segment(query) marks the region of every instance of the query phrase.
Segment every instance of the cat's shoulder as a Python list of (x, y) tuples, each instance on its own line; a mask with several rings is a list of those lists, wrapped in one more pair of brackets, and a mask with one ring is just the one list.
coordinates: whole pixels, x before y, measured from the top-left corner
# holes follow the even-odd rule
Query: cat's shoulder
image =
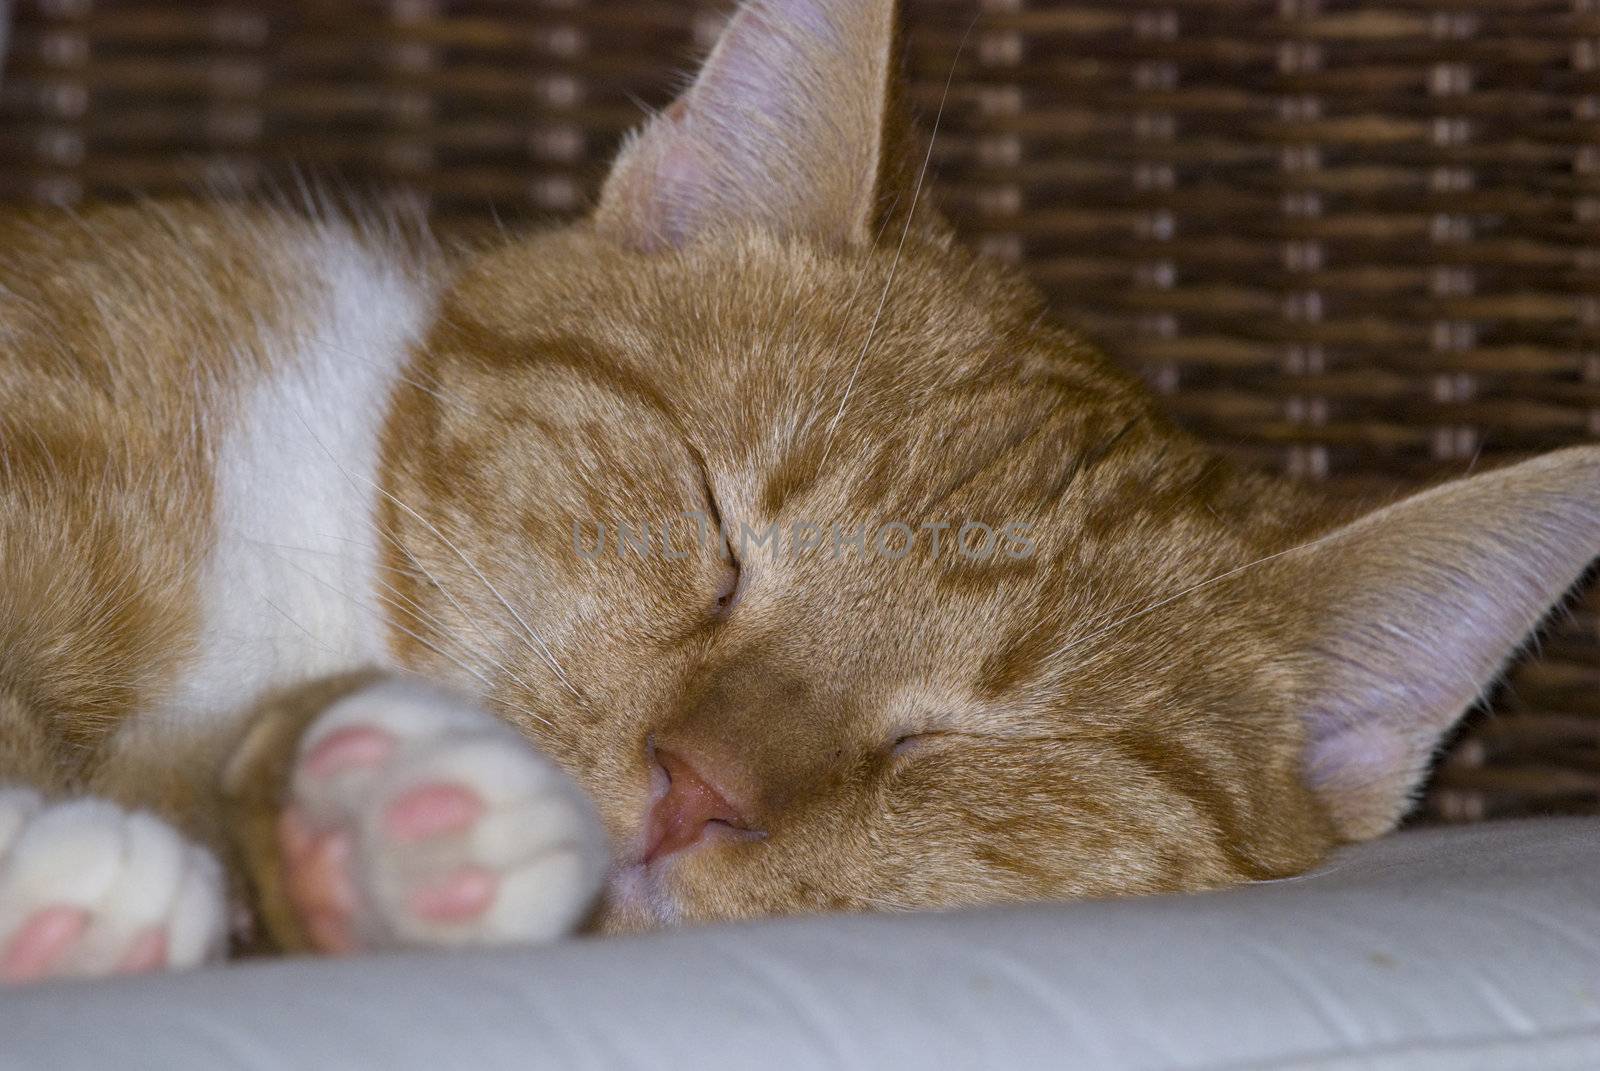
[(15, 384), (18, 379), (99, 379), (113, 395), (118, 384), (133, 384), (147, 392), (152, 385), (206, 381), (226, 383), (286, 350), (282, 340), (318, 333), (330, 317), (400, 316), (413, 323), (431, 303), (443, 263), (424, 225), (390, 214), (344, 210), (310, 212), (270, 204), (164, 200), (75, 210), (41, 208), (0, 212), (0, 377)]

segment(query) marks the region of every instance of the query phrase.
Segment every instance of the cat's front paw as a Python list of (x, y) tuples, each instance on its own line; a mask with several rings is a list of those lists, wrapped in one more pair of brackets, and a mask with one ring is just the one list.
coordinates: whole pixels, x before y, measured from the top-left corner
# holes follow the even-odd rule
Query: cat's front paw
[(299, 742), (277, 831), (284, 892), (311, 944), (327, 952), (400, 946), (462, 946), (546, 941), (568, 934), (580, 923), (599, 888), (607, 864), (606, 839), (589, 803), (570, 778), (507, 723), (459, 697), (408, 681), (385, 679), (340, 698), (312, 723)]
[(208, 851), (190, 843), (161, 819), (93, 797), (48, 802), (30, 788), (0, 787), (0, 982), (19, 982), (60, 977), (88, 977), (190, 967), (221, 956), (226, 944), (226, 902), (222, 870)]

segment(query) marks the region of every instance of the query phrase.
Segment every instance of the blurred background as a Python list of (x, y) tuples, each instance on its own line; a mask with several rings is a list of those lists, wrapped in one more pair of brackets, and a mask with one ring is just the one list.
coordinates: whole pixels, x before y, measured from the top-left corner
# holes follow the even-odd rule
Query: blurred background
[[(942, 205), (969, 240), (990, 256), (1022, 265), (1060, 310), (1160, 393), (1175, 418), (1237, 458), (1345, 493), (1387, 498), (1405, 487), (1600, 435), (1600, 0), (908, 0), (905, 50), (915, 109), (930, 120), (953, 76), (932, 159)], [(290, 164), (358, 191), (420, 200), (441, 220), (518, 223), (566, 218), (587, 206), (621, 135), (679, 88), (731, 9), (723, 0), (357, 0), (234, 2), (115, 0), (13, 0), (9, 54), (0, 77), (0, 201), (60, 205), (286, 181)], [(1419, 820), (1457, 820), (1552, 811), (1600, 812), (1600, 595), (1592, 584), (1466, 728), (1441, 765)]]

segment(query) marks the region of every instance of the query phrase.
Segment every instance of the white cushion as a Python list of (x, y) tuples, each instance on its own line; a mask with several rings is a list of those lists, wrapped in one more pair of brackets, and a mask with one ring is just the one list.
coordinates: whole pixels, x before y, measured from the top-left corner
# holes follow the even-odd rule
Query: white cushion
[(1600, 819), (1566, 819), (1411, 832), (1347, 852), (1317, 875), (1217, 894), (890, 917), (828, 917), (705, 928), (632, 939), (582, 940), (540, 950), (261, 962), (176, 976), (20, 989), (0, 996), (0, 1064), (7, 1067), (157, 1069), (373, 1067), (383, 1069), (826, 1067), (1405, 1068), (1600, 1069)]

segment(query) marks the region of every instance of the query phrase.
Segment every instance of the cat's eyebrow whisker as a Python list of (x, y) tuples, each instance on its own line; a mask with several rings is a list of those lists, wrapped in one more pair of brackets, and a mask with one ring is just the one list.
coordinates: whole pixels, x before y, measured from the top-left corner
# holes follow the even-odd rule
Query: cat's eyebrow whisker
[[(396, 547), (430, 584), (437, 588), (450, 604), (474, 629), (487, 642), (494, 646), (503, 659), (508, 654), (479, 624), (476, 617), (468, 612), (438, 578), (424, 567), (421, 562), (396, 540), (386, 533), (380, 533)], [(442, 631), (449, 631), (442, 620), (430, 612), (416, 599), (400, 590), (389, 582), (380, 578), (375, 581), (396, 598), (404, 601), (408, 612), (413, 613)], [(503, 665), (496, 664), (498, 668), (505, 669)]]
[(819, 472), (826, 462), (837, 427), (841, 421), (884, 312), (910, 232), (929, 168), (954, 76), (966, 44), (977, 21), (976, 16), (969, 24), (957, 49), (946, 78), (925, 154), (915, 184), (900, 238), (871, 325), (845, 387), (839, 407), (825, 433), (823, 454), (817, 465)]
[[(415, 600), (381, 578), (374, 578), (375, 582), (396, 598), (404, 600), (404, 605), (390, 602), (398, 609), (422, 618), (442, 635), (451, 638), (465, 651), (476, 657), (486, 659), (493, 669), (505, 674), (528, 690), (533, 690), (525, 681), (505, 664), (490, 657), (483, 651), (454, 636), (450, 628), (435, 615), (431, 614)], [(507, 652), (482, 629), (475, 616), (467, 612), (444, 584), (392, 535), (383, 531), (374, 524), (373, 531), (392, 545), (434, 586), (486, 641), (495, 647), (502, 658), (507, 658)], [(326, 558), (338, 557), (338, 551), (246, 538), (249, 543), (263, 549), (314, 555)], [(332, 536), (335, 540), (368, 550), (376, 550), (373, 544), (345, 536)], [(309, 637), (327, 649), (325, 645), (284, 611), (268, 601), (270, 605)]]

